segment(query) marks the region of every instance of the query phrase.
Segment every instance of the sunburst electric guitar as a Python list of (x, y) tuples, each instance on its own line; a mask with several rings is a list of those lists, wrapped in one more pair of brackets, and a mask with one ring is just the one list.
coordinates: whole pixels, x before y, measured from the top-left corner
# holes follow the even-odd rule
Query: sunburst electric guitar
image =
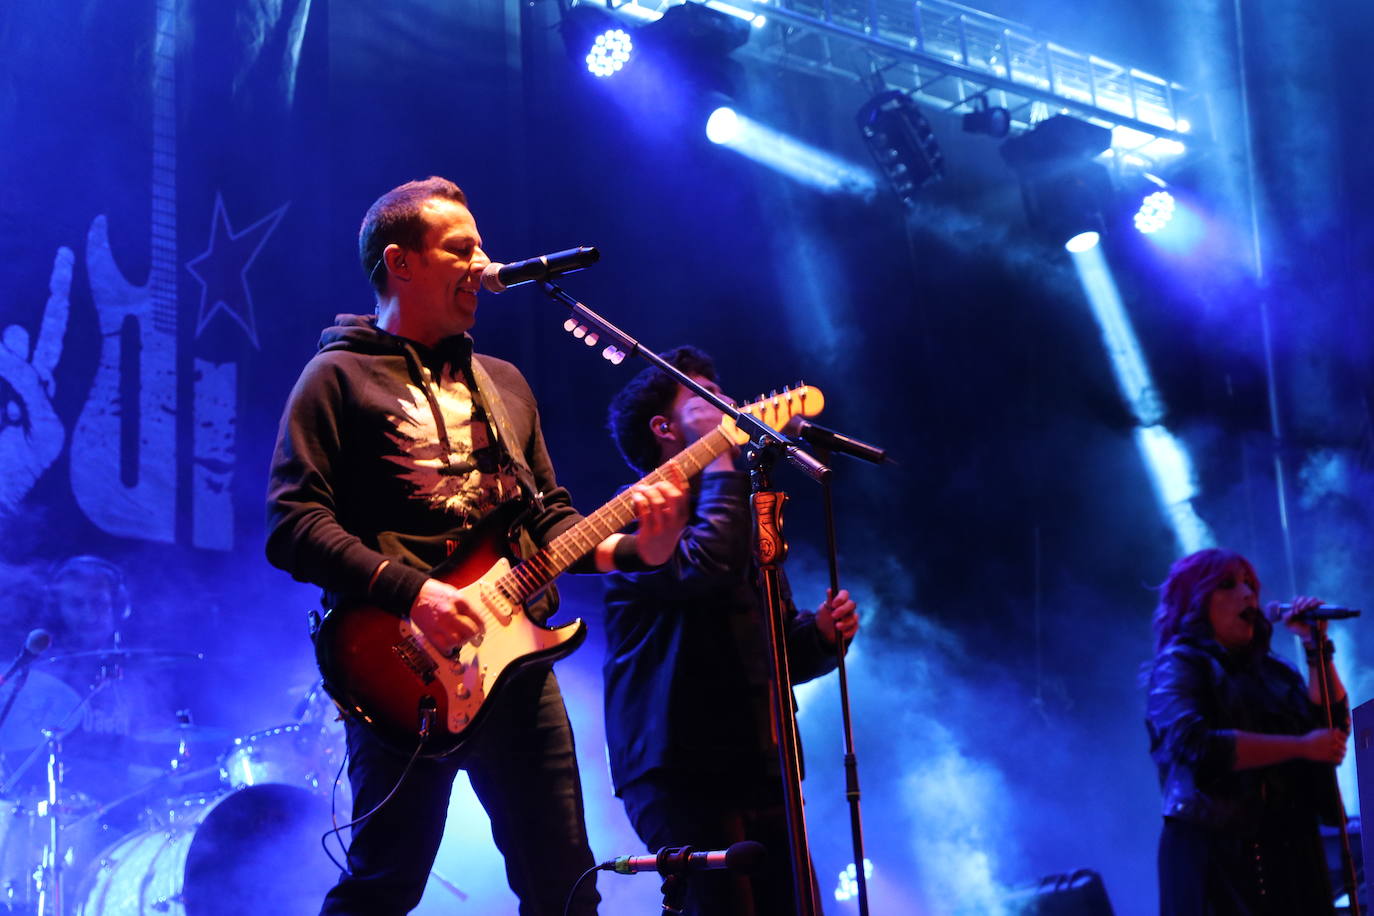
[[(562, 572), (635, 517), (634, 505), (626, 490), (532, 555), (512, 566), (508, 554), (510, 518), (499, 513), (473, 531), (467, 546), (429, 574), (458, 588), (485, 625), (485, 631), (449, 655), (442, 654), (410, 620), (365, 603), (342, 603), (322, 620), (315, 636), (316, 655), (326, 688), (347, 715), (356, 717), (398, 750), (437, 758), (456, 752), (479, 730), (493, 702), (520, 669), (548, 664), (571, 653), (585, 639), (586, 627), (580, 619), (555, 628), (544, 627), (526, 614), (526, 604)], [(641, 483), (690, 478), (733, 445), (749, 440), (727, 417), (717, 427), (642, 479)], [(811, 417), (821, 412), (824, 398), (818, 389), (808, 386), (785, 391), (740, 408), (778, 430), (795, 416)]]

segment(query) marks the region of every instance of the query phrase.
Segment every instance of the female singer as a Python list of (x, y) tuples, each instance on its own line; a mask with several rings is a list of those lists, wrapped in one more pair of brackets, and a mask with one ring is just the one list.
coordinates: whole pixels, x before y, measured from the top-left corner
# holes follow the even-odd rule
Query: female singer
[[(1319, 821), (1334, 823), (1340, 814), (1333, 767), (1344, 758), (1349, 722), (1347, 694), (1333, 667), (1324, 622), (1308, 623), (1301, 616), (1323, 602), (1301, 596), (1284, 612), (1272, 604), (1267, 615), (1260, 610), (1259, 582), (1251, 564), (1237, 552), (1208, 548), (1176, 561), (1164, 583), (1154, 618), (1156, 653), (1149, 670), (1147, 727), (1162, 787), (1164, 823), (1158, 853), (1161, 916), (1221, 916), (1225, 914), (1333, 914), (1332, 891), (1319, 833)], [(1270, 651), (1273, 621), (1279, 621), (1303, 640), (1308, 664), (1308, 679)], [(1328, 727), (1321, 686), (1319, 646), (1326, 646), (1326, 676), (1335, 727)]]

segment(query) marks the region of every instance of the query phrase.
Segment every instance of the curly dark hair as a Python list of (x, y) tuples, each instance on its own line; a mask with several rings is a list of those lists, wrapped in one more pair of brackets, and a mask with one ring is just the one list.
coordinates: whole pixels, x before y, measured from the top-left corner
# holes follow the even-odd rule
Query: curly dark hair
[(360, 262), (375, 291), (381, 293), (386, 290), (387, 271), (378, 270), (385, 248), (393, 243), (412, 251), (418, 251), (423, 245), (428, 225), (422, 213), (423, 203), (432, 198), (446, 199), (467, 206), (467, 196), (454, 182), (438, 176), (432, 176), (426, 179), (410, 181), (383, 194), (369, 208), (361, 224), (358, 241)]
[[(608, 429), (620, 453), (632, 469), (646, 474), (662, 462), (658, 444), (650, 428), (650, 421), (654, 416), (668, 413), (679, 388), (677, 381), (657, 367), (650, 366), (639, 373), (612, 399), (608, 414)], [(711, 357), (695, 347), (684, 345), (660, 354), (665, 361), (688, 375), (700, 376), (719, 384), (716, 369)]]
[[(1239, 563), (1251, 581), (1258, 601), (1259, 581), (1252, 564), (1241, 554), (1225, 548), (1207, 548), (1193, 553), (1178, 560), (1172, 565), (1165, 581), (1159, 586), (1160, 600), (1154, 614), (1153, 624), (1157, 653), (1163, 650), (1177, 635), (1208, 637), (1212, 635), (1208, 614), (1209, 599), (1235, 563)], [(1272, 635), (1272, 624), (1261, 614), (1250, 648), (1252, 652), (1267, 653)]]

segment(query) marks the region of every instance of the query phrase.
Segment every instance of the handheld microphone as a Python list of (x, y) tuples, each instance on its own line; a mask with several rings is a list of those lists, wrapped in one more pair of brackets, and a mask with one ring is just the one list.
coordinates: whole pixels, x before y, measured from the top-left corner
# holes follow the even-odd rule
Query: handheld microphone
[(483, 270), (481, 280), (483, 287), (490, 292), (499, 293), (514, 286), (529, 282), (545, 280), (550, 277), (582, 269), (598, 261), (601, 254), (597, 248), (584, 246), (507, 264), (492, 262)]
[(48, 649), (52, 641), (51, 635), (45, 630), (41, 628), (36, 628), (29, 633), (19, 654), (0, 678), (0, 685), (6, 683), (16, 674), (32, 663), (37, 657)]
[(766, 856), (766, 848), (756, 841), (746, 840), (732, 844), (727, 850), (707, 851), (696, 851), (691, 846), (675, 847), (664, 847), (656, 854), (633, 856), (623, 856), (601, 864), (600, 869), (628, 875), (644, 871), (654, 870), (665, 876), (702, 870), (721, 869), (749, 872)]
[[(1362, 611), (1346, 607), (1326, 605), (1294, 615), (1289, 619), (1296, 619), (1302, 621), (1315, 621), (1348, 619), (1360, 616)], [(1294, 606), (1290, 603), (1272, 604), (1273, 612), (1271, 619), (1275, 622), (1282, 621), (1291, 611)]]

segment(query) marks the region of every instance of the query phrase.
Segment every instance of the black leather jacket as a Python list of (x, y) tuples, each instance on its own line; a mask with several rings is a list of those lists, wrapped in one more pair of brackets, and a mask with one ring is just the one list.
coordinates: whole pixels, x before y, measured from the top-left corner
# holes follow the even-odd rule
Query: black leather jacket
[[(610, 573), (606, 577), (605, 721), (609, 763), (616, 792), (653, 769), (675, 770), (713, 781), (721, 789), (769, 777), (777, 758), (771, 742), (767, 646), (761, 602), (754, 584), (749, 482), (742, 472), (707, 472), (693, 485), (691, 518), (669, 561), (651, 571)], [(836, 654), (820, 635), (812, 612), (797, 610), (784, 579), (787, 654), (793, 684), (809, 680), (836, 667)]]
[[(1212, 828), (1249, 833), (1270, 817), (1307, 812), (1330, 822), (1336, 813), (1337, 798), (1331, 766), (1301, 760), (1240, 771), (1234, 771), (1236, 732), (1300, 735), (1326, 724), (1321, 708), (1311, 703), (1304, 680), (1291, 665), (1273, 654), (1245, 657), (1229, 653), (1213, 640), (1182, 636), (1172, 641), (1157, 655), (1150, 673), (1146, 723), (1163, 793), (1163, 814)], [(1349, 729), (1348, 701), (1342, 701), (1333, 712), (1337, 726)]]

